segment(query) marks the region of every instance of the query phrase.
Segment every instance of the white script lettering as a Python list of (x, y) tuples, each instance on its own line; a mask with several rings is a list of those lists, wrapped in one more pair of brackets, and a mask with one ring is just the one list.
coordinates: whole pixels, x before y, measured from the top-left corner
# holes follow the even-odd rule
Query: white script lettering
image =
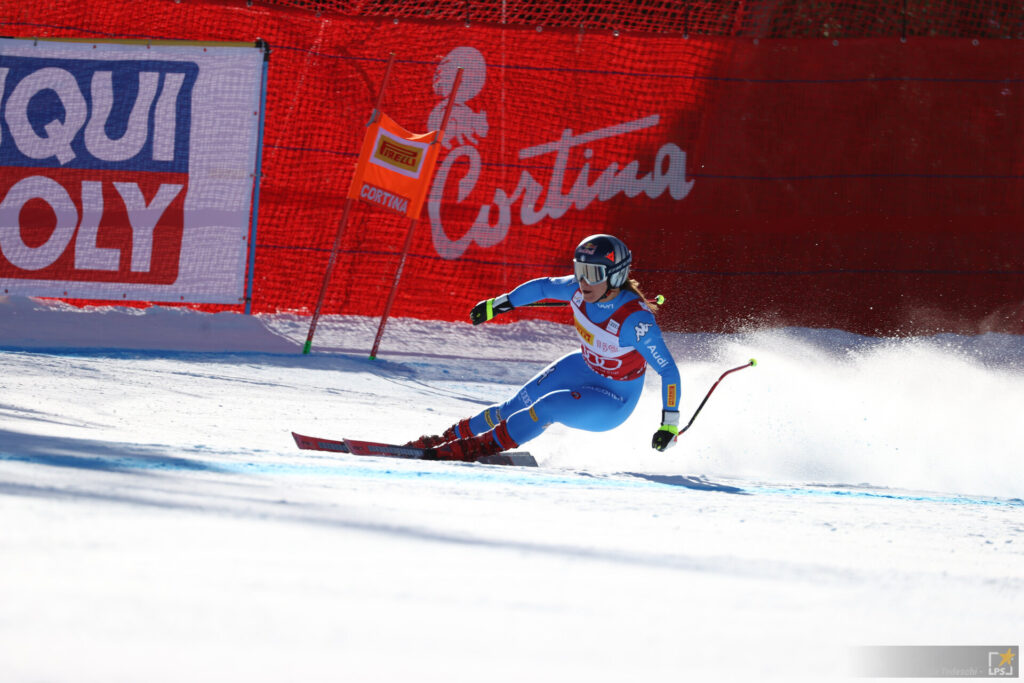
[[(481, 206), (469, 231), (457, 240), (452, 240), (445, 230), (441, 214), (441, 204), (451, 172), (460, 160), (467, 159), (469, 169), (459, 181), (457, 201), (462, 203), (474, 189), (482, 166), (479, 153), (475, 147), (461, 146), (445, 157), (434, 179), (428, 207), (434, 245), (438, 255), (450, 260), (459, 258), (473, 242), (485, 248), (498, 244), (506, 237), (512, 222), (512, 206), (520, 201), (519, 218), (523, 226), (533, 225), (547, 218), (560, 219), (571, 207), (582, 211), (595, 200), (605, 202), (621, 193), (630, 198), (643, 194), (653, 200), (666, 192), (675, 200), (686, 198), (695, 182), (686, 178), (687, 153), (673, 143), (665, 143), (657, 152), (653, 169), (641, 175), (639, 161), (634, 160), (621, 167), (613, 162), (591, 181), (593, 149), (582, 150), (586, 161), (571, 184), (567, 174), (571, 150), (599, 141), (643, 130), (658, 125), (661, 116), (653, 115), (574, 136), (571, 129), (564, 130), (561, 139), (521, 150), (518, 159), (525, 160), (554, 154), (550, 177), (546, 187), (536, 180), (528, 170), (522, 170), (516, 189), (509, 195), (503, 188), (495, 188), (492, 203)], [(497, 215), (492, 222), (492, 208), (497, 208)]]

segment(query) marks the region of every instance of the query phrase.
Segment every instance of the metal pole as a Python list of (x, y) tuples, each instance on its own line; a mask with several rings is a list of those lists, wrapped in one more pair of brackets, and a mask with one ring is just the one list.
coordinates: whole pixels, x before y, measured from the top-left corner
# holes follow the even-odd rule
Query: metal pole
[(250, 315), (252, 311), (252, 304), (258, 223), (258, 215), (260, 188), (262, 173), (262, 154), (265, 126), (265, 118), (270, 48), (264, 40), (256, 40), (256, 47), (263, 48), (264, 56), (261, 80), (261, 95), (258, 128), (258, 140), (254, 172), (254, 189), (248, 258), (248, 271), (246, 285), (244, 314)]

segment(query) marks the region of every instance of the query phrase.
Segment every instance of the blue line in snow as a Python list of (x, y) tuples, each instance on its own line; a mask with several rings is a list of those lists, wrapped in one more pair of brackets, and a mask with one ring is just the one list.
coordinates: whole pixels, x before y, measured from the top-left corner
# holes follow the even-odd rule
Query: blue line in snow
[(627, 473), (605, 475), (582, 472), (451, 463), (423, 463), (403, 460), (390, 468), (383, 459), (362, 458), (349, 462), (339, 455), (338, 464), (312, 464), (288, 462), (231, 462), (158, 455), (89, 455), (0, 453), (0, 461), (31, 463), (39, 465), (116, 472), (145, 471), (172, 471), (251, 476), (291, 476), (357, 478), (395, 481), (470, 482), (511, 486), (544, 487), (603, 488), (617, 489), (636, 488), (656, 489), (683, 488), (697, 491), (753, 495), (811, 496), (836, 499), (851, 498), (966, 505), (1009, 506), (1024, 506), (1024, 500), (1017, 498), (995, 498), (963, 496), (952, 494), (902, 492), (881, 488), (876, 489), (813, 485), (793, 485), (775, 486), (759, 484), (732, 486), (714, 483), (698, 477), (647, 475)]
[(885, 489), (851, 489), (834, 487), (802, 486), (768, 486), (758, 485), (744, 489), (750, 493), (836, 497), (887, 499), (914, 502), (927, 502), (949, 504), (987, 505), (1006, 506), (1024, 506), (1024, 500), (1017, 498), (992, 498), (963, 496), (952, 494), (898, 492)]

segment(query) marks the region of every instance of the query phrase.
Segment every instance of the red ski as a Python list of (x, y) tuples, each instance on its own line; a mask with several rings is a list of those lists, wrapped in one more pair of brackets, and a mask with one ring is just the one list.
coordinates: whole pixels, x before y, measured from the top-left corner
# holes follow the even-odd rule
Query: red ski
[[(423, 459), (426, 453), (423, 449), (376, 442), (371, 442), (348, 439), (336, 440), (301, 435), (293, 432), (292, 436), (300, 449), (347, 453), (364, 456), (394, 457), (412, 459)], [(537, 460), (528, 452), (512, 452), (502, 453), (481, 457), (477, 462), (484, 464), (537, 467)]]
[(292, 435), (298, 448), (308, 450), (330, 451), (335, 452), (346, 453), (350, 452), (348, 446), (342, 441), (319, 438), (302, 435), (292, 432)]

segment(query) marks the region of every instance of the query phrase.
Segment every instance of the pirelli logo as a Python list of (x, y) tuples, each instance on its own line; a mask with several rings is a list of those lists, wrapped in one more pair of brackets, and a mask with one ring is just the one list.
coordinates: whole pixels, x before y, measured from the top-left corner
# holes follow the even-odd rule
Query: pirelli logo
[(391, 166), (410, 173), (417, 173), (422, 160), (423, 149), (415, 146), (402, 144), (387, 136), (381, 135), (373, 155), (375, 160), (384, 165)]
[(592, 345), (594, 344), (594, 335), (589, 331), (580, 323), (578, 319), (574, 319), (575, 327), (577, 331), (580, 336), (587, 344)]
[(673, 383), (667, 386), (667, 407), (672, 408), (676, 407), (677, 403), (677, 385)]

